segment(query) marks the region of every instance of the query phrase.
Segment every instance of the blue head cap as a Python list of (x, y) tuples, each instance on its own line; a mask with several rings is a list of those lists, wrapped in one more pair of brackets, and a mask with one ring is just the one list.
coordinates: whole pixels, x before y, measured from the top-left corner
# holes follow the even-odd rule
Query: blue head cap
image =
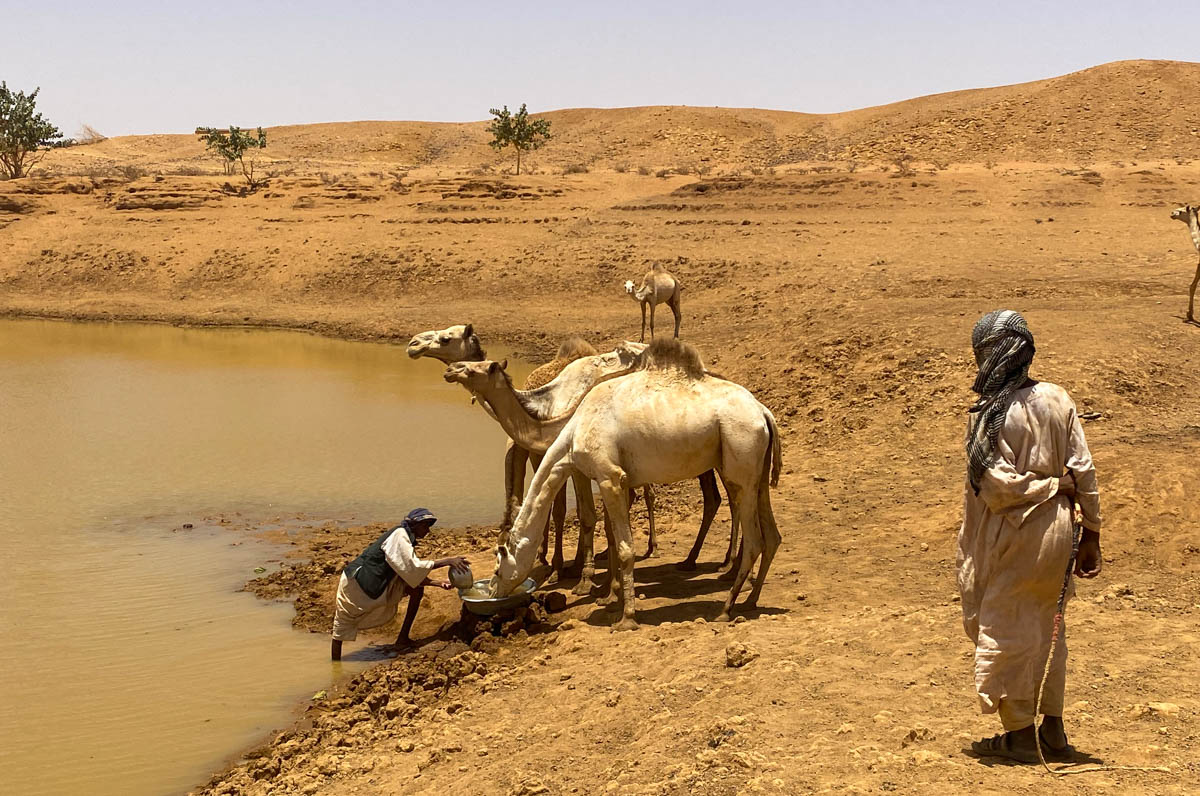
[(415, 508), (406, 516), (404, 525), (414, 525), (423, 522), (429, 521), (431, 524), (436, 523), (437, 519), (435, 515), (427, 508)]

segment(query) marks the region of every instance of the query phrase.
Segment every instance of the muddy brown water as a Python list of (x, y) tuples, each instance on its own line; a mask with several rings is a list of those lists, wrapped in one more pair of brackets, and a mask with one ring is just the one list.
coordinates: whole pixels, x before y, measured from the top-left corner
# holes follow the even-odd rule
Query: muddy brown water
[[(458, 387), (442, 381), (438, 362), (408, 359), (399, 346), (339, 342), (298, 333), (4, 319), (0, 324), (0, 613), (3, 708), (0, 712), (0, 767), (6, 793), (165, 793), (186, 791), (243, 749), (293, 720), (307, 697), (366, 665), (362, 659), (332, 666), (326, 636), (292, 630), (290, 604), (268, 604), (238, 590), (261, 567), (275, 567), (284, 550), (218, 525), (220, 516), (287, 527), (297, 516), (350, 521), (397, 520), (415, 504), (431, 507), (444, 525), (494, 521), (502, 505), (503, 433)], [(517, 362), (513, 375), (522, 379), (527, 369)]]

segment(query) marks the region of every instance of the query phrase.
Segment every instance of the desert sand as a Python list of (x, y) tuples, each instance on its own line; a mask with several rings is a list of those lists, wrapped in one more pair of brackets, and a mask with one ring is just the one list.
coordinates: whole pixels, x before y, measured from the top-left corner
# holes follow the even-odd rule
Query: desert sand
[[(1200, 198), (1200, 63), (1122, 62), (1034, 83), (941, 95), (831, 116), (756, 110), (666, 107), (551, 112), (553, 142), (528, 158), (532, 174), (506, 175), (511, 159), (488, 150), (484, 124), (355, 122), (270, 129), (261, 165), (271, 184), (245, 197), (191, 136), (131, 136), (51, 153), (34, 176), (0, 185), (0, 313), (15, 315), (292, 327), (340, 337), (406, 342), (414, 332), (472, 321), (483, 338), (546, 361), (565, 335), (580, 334), (598, 347), (637, 335), (641, 316), (620, 286), (660, 261), (684, 283), (682, 336), (699, 347), (709, 366), (749, 387), (777, 416), (784, 433), (784, 475), (773, 499), (784, 542), (757, 610), (731, 626), (713, 624), (726, 588), (715, 577), (729, 523), (723, 506), (696, 574), (673, 570), (692, 543), (701, 507), (694, 483), (666, 491), (661, 512), (663, 552), (637, 565), (641, 631), (610, 634), (612, 615), (587, 598), (506, 639), (467, 646), (445, 639), (372, 670), (202, 788), (211, 793), (568, 793), (1029, 792), (1188, 793), (1198, 789), (1200, 497), (1200, 327), (1183, 321), (1197, 255), (1171, 208)], [(962, 438), (974, 371), (969, 331), (980, 314), (1002, 306), (1022, 311), (1038, 339), (1033, 376), (1063, 385), (1076, 399), (1101, 478), (1106, 569), (1071, 602), (1067, 727), (1076, 748), (1102, 763), (1165, 767), (1166, 772), (1104, 772), (1053, 780), (1040, 769), (982, 762), (963, 752), (971, 740), (1000, 730), (994, 717), (979, 716), (955, 589), (954, 556), (964, 477)], [(253, 587), (270, 596), (298, 597), (298, 625), (318, 630), (340, 566), (377, 528), (365, 527), (332, 544), (318, 537), (288, 583)], [(452, 596), (438, 595), (418, 631), (432, 635), (458, 615)], [(466, 530), (477, 572), (488, 567), (490, 530)], [(740, 667), (738, 655), (740, 643), (758, 656)]]

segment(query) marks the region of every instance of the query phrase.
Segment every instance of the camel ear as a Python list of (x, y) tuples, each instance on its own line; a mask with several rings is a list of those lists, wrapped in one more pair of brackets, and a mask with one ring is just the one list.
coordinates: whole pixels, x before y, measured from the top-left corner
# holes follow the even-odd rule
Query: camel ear
[(508, 363), (506, 358), (500, 364), (500, 369), (506, 371)]
[(495, 374), (500, 368), (500, 363), (493, 361), (489, 362), (488, 373), (491, 374)]
[(474, 334), (473, 329), (473, 324), (469, 323), (465, 325), (463, 336), (468, 339)]

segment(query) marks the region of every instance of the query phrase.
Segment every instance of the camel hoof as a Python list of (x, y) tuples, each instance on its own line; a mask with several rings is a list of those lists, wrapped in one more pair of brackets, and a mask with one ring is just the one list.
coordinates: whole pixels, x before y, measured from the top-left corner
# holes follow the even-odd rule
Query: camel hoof
[(635, 631), (641, 629), (639, 624), (636, 620), (626, 617), (613, 625), (613, 630), (617, 632), (626, 631)]
[(581, 578), (572, 589), (571, 593), (578, 596), (585, 596), (591, 594), (592, 586), (590, 578)]
[(735, 568), (731, 568), (721, 572), (718, 578), (719, 581), (726, 581), (724, 582), (732, 581), (736, 578), (737, 572)]
[(728, 611), (722, 611), (714, 621), (719, 622), (727, 623), (731, 621), (730, 615)]
[(689, 572), (697, 570), (697, 563), (693, 560), (687, 560), (680, 562), (676, 566), (676, 570)]

